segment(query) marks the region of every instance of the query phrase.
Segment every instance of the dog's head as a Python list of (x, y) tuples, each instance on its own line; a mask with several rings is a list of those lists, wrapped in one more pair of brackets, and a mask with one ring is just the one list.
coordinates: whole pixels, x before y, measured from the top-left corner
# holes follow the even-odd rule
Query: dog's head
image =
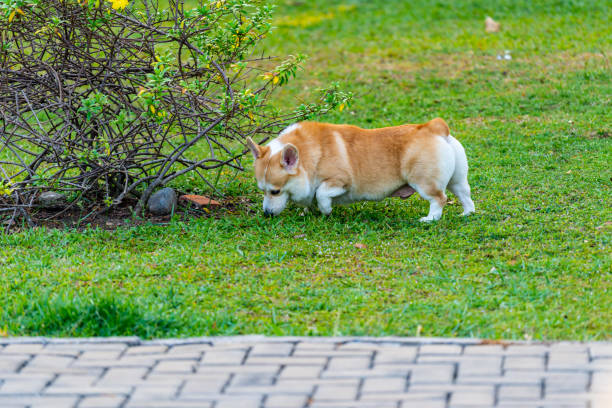
[(277, 215), (285, 208), (290, 197), (296, 195), (295, 189), (298, 187), (294, 181), (298, 178), (299, 168), (299, 153), (297, 147), (291, 143), (271, 147), (258, 145), (252, 139), (248, 138), (247, 144), (255, 159), (254, 168), (259, 190), (264, 192), (263, 208), (265, 216), (272, 216)]

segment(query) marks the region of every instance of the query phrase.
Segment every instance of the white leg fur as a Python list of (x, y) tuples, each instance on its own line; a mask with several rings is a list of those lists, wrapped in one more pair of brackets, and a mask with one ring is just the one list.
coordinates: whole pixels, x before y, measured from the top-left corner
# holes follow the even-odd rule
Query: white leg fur
[(464, 149), (460, 142), (453, 137), (449, 135), (449, 141), (455, 152), (455, 169), (447, 187), (452, 193), (456, 195), (462, 205), (463, 209), (462, 215), (467, 216), (475, 211), (475, 207), (470, 195), (470, 187), (467, 180), (468, 168), (467, 160)]
[(332, 212), (332, 198), (339, 196), (345, 193), (346, 191), (344, 188), (340, 187), (329, 186), (325, 181), (316, 189), (316, 197), (319, 209), (323, 214), (328, 215)]
[(437, 200), (432, 198), (427, 200), (430, 202), (430, 207), (428, 215), (426, 217), (422, 217), (419, 221), (424, 222), (436, 221), (440, 219), (442, 215), (442, 213), (443, 207), (440, 206)]

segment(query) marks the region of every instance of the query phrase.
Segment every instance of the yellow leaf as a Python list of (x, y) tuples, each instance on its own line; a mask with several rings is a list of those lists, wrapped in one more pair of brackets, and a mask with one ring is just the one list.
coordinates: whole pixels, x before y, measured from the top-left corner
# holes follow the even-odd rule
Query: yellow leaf
[(343, 104), (339, 105), (339, 111), (342, 112), (344, 110), (345, 106), (344, 102)]
[(9, 23), (12, 22), (15, 16), (16, 11), (15, 10), (11, 12), (8, 19)]
[(15, 11), (20, 14), (24, 16), (25, 16), (25, 13), (19, 8), (18, 7)]
[(248, 115), (251, 120), (253, 120), (253, 116), (252, 112), (248, 112)]
[(154, 106), (152, 104), (150, 107), (151, 112), (154, 114), (156, 111)]
[(279, 78), (278, 76), (274, 76), (273, 80), (273, 84), (277, 84), (279, 82)]

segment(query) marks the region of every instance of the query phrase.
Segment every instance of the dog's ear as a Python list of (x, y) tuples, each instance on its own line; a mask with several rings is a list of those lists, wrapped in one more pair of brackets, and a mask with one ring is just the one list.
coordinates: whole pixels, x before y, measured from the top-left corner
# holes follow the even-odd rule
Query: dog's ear
[(247, 137), (247, 145), (256, 160), (262, 156), (262, 151), (261, 147), (254, 142), (250, 137)]
[(287, 172), (291, 174), (296, 174), (297, 170), (299, 158), (299, 154), (296, 146), (288, 142), (283, 148), (281, 158), (281, 164)]

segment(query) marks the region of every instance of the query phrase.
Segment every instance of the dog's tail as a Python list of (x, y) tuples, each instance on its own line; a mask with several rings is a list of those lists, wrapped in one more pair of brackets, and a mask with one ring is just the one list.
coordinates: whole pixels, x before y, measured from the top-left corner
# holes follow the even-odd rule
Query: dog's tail
[(443, 119), (439, 118), (435, 118), (424, 124), (424, 126), (428, 127), (433, 135), (446, 137), (447, 139), (450, 134), (450, 130), (447, 124)]

